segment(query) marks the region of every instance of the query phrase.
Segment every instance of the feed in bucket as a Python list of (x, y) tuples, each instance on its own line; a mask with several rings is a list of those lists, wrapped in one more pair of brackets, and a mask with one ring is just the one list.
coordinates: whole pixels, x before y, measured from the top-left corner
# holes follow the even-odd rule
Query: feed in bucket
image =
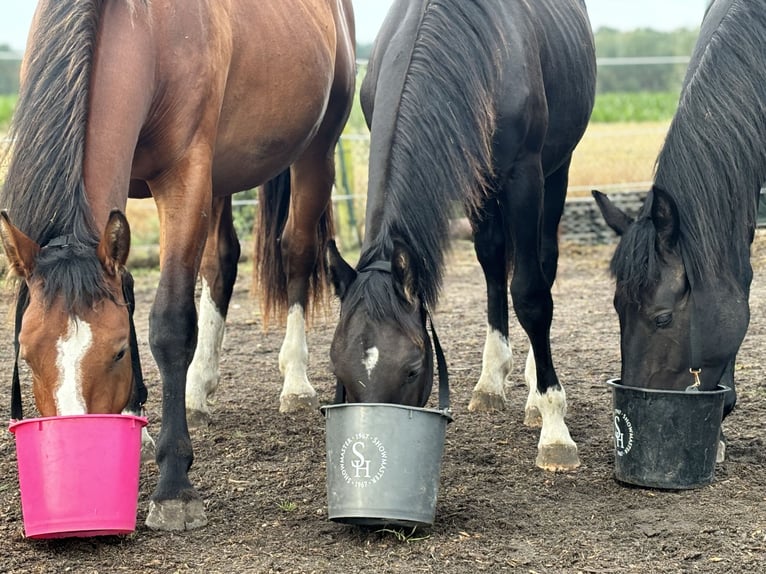
[(135, 531), (140, 463), (141, 429), (148, 423), (146, 418), (129, 415), (92, 414), (24, 419), (10, 422), (9, 430), (15, 435), (20, 489), (25, 535), (30, 538), (54, 538), (125, 534)]
[(333, 521), (364, 526), (393, 526), (413, 527), (430, 525), (434, 522), (446, 428), (451, 419), (447, 411), (392, 404), (370, 403), (347, 403), (320, 407), (326, 419), (328, 518)]
[(615, 465), (615, 477), (618, 481), (639, 486), (663, 489), (691, 489), (709, 484), (713, 481), (723, 413), (724, 397), (729, 388), (720, 384), (714, 391), (687, 391), (640, 388), (623, 385), (618, 378), (606, 381), (613, 391), (613, 418)]

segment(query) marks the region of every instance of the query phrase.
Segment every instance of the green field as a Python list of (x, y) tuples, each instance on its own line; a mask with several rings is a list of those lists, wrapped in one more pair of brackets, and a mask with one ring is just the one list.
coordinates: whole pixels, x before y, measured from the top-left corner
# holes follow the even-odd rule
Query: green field
[(0, 95), (0, 133), (3, 132), (7, 129), (11, 119), (14, 106), (16, 102), (16, 96), (4, 95)]

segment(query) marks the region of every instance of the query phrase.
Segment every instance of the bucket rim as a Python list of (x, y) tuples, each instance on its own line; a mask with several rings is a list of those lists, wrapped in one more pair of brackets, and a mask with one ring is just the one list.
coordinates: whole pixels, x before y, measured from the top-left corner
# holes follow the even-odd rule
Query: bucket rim
[(606, 384), (614, 389), (625, 389), (633, 391), (644, 392), (653, 394), (672, 395), (694, 396), (695, 395), (713, 395), (726, 393), (732, 389), (726, 385), (718, 383), (716, 390), (703, 390), (693, 393), (688, 392), (684, 390), (647, 388), (643, 387), (638, 387), (622, 384), (620, 378), (607, 379)]
[(421, 407), (417, 407), (392, 403), (341, 403), (339, 404), (333, 404), (323, 405), (318, 408), (323, 415), (326, 415), (326, 411), (333, 409), (337, 409), (347, 407), (386, 407), (410, 411), (415, 411), (427, 413), (437, 414), (447, 419), (448, 423), (454, 421), (450, 408), (440, 409)]
[(24, 425), (33, 424), (44, 422), (51, 422), (55, 420), (74, 419), (118, 419), (131, 419), (138, 422), (142, 428), (148, 425), (148, 417), (140, 416), (129, 414), (114, 414), (98, 413), (96, 414), (88, 414), (66, 415), (46, 417), (25, 418), (18, 420), (11, 419), (9, 422), (9, 431), (15, 433), (18, 428)]

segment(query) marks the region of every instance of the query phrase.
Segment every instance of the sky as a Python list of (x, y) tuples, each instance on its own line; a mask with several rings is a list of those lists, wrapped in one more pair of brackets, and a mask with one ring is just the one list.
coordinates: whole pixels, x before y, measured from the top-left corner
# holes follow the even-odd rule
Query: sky
[[(663, 32), (679, 28), (694, 28), (698, 26), (708, 0), (586, 0), (592, 26), (596, 30), (605, 25), (620, 30), (650, 27)], [(0, 44), (8, 44), (13, 50), (23, 51), (33, 12), (36, 4), (35, 0), (0, 0)], [(357, 29), (357, 39), (359, 43), (368, 43), (372, 42), (383, 19), (393, 0), (353, 0)]]

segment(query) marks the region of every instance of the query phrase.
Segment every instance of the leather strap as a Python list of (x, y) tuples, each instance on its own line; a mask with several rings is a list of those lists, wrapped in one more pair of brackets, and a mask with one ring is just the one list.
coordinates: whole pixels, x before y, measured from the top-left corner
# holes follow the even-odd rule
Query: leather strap
[[(450, 401), (449, 378), (447, 364), (436, 330), (432, 315), (429, 309), (425, 308), (426, 319), (430, 324), (434, 350), (436, 357), (439, 382), (439, 410), (443, 411), (450, 417)], [(386, 273), (391, 273), (391, 266), (390, 262), (381, 260), (375, 260), (357, 271), (361, 273), (372, 271), (380, 271)], [(343, 404), (346, 400), (346, 393), (345, 388), (340, 382), (336, 382), (335, 404)]]

